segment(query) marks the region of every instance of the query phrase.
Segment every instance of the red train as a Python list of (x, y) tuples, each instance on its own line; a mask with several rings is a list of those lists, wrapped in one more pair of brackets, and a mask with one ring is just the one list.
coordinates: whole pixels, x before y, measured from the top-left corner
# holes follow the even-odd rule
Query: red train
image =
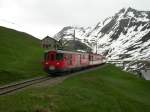
[(55, 51), (49, 51), (45, 52), (44, 59), (44, 64), (43, 62), (44, 68), (44, 70), (49, 73), (60, 73), (68, 71), (76, 70), (89, 67), (92, 66), (99, 65), (103, 63), (104, 63), (104, 57), (102, 55), (89, 53), (74, 52), (58, 50), (53, 50)]

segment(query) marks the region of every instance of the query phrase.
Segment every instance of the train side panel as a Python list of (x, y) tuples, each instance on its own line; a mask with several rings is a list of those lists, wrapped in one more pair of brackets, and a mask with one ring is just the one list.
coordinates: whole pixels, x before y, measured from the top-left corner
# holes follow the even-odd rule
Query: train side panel
[(44, 64), (44, 68), (46, 72), (51, 73), (63, 72), (72, 70), (79, 69), (91, 66), (98, 65), (103, 63), (103, 56), (97, 54), (81, 53), (76, 52), (62, 51), (49, 51), (45, 53), (44, 63), (42, 64)]
[(66, 56), (66, 67), (67, 69), (71, 69), (85, 67), (89, 66), (89, 57), (88, 59), (89, 55), (90, 54), (81, 54), (77, 53), (79, 54), (65, 54)]
[(89, 59), (89, 64), (90, 66), (99, 65), (103, 63), (103, 56), (102, 56), (98, 54), (90, 54)]

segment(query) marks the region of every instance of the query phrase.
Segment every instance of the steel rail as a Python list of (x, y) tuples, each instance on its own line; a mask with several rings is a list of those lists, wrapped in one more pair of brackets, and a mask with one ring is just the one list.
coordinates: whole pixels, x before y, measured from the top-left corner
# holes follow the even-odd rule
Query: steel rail
[(28, 86), (38, 83), (51, 79), (53, 78), (51, 77), (41, 77), (39, 78), (35, 78), (30, 80), (24, 81), (17, 83), (4, 86), (0, 87), (0, 95), (4, 95), (18, 90), (21, 89), (22, 89)]

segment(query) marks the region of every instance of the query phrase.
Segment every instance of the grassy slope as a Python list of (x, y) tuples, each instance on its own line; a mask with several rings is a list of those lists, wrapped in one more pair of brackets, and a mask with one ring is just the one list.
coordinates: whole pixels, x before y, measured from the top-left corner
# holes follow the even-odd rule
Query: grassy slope
[[(57, 85), (54, 87), (50, 87), (31, 89), (25, 90), (27, 91), (16, 93), (18, 94), (2, 97), (0, 97), (0, 109), (4, 112), (149, 112), (150, 108), (150, 83), (149, 81), (145, 81), (137, 78), (132, 75), (122, 71), (119, 69), (111, 65), (108, 66), (98, 70), (92, 71), (88, 73), (83, 73), (80, 75), (72, 77), (66, 80), (62, 83)], [(13, 101), (15, 103), (10, 103)], [(9, 109), (8, 107), (9, 104)]]
[(41, 65), (41, 61), (43, 53), (42, 49), (40, 47), (40, 40), (37, 39), (27, 34), (13, 30), (2, 27), (0, 27), (0, 84), (3, 84), (23, 79), (34, 77), (34, 76), (43, 74)]

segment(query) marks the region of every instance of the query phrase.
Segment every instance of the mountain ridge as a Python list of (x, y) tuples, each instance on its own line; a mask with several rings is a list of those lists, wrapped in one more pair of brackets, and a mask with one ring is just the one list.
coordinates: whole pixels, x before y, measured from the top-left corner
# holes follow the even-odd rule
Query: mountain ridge
[[(130, 7), (126, 8), (124, 8), (119, 11), (112, 16), (107, 18), (103, 21), (98, 22), (93, 29), (91, 26), (88, 30), (84, 30), (87, 28), (77, 28), (71, 27), (66, 30), (62, 30), (58, 33), (65, 34), (67, 31), (67, 33), (70, 37), (69, 38), (65, 35), (58, 37), (59, 38), (71, 39), (73, 37), (72, 36), (68, 34), (73, 34), (69, 31), (74, 30), (75, 30), (76, 34), (76, 38), (78, 38), (81, 42), (85, 43), (90, 46), (93, 50), (93, 52), (96, 52), (96, 45), (98, 49), (98, 53), (105, 55), (108, 60), (114, 60), (112, 59), (123, 60), (141, 60), (145, 59), (149, 60), (150, 54), (149, 49), (150, 51), (150, 11), (139, 11)], [(55, 36), (57, 37), (57, 33)]]

